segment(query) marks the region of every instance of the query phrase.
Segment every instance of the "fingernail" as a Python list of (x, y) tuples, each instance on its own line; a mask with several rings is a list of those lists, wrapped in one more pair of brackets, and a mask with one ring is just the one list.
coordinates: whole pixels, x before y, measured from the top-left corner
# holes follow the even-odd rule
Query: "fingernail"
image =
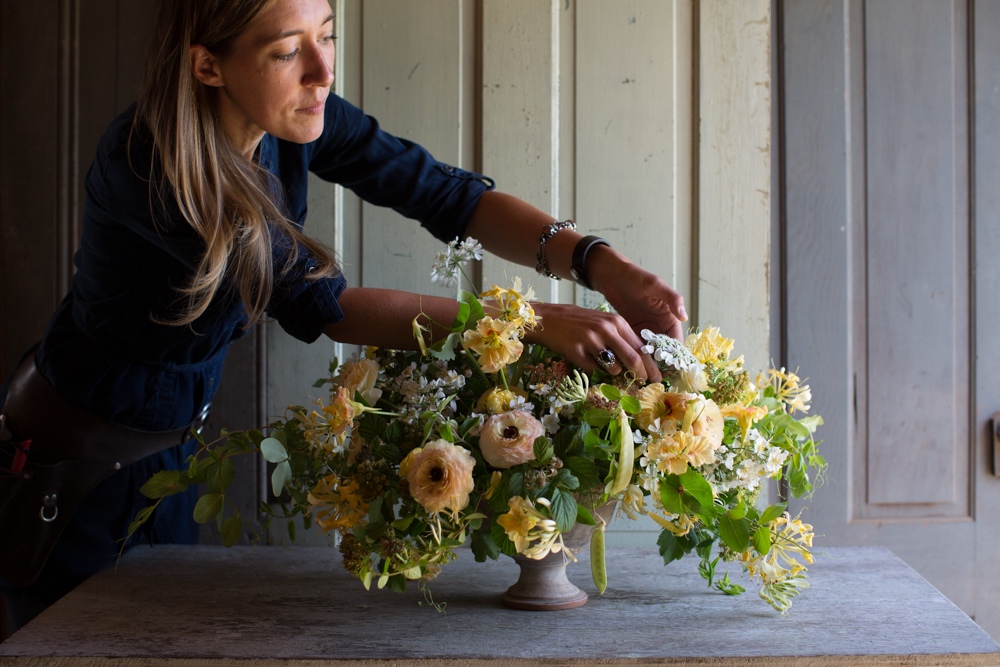
[(678, 314), (681, 320), (683, 321), (687, 321), (688, 319), (688, 315), (684, 307), (682, 305), (678, 310)]

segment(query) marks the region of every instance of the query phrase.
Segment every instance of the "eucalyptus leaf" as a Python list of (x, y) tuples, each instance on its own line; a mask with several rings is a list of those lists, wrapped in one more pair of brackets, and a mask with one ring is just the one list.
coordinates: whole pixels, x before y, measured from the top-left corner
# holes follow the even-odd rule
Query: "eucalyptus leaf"
[(292, 474), (290, 465), (286, 460), (277, 465), (272, 473), (271, 479), (272, 485), (272, 491), (275, 496), (279, 496), (282, 492), (287, 484), (292, 481)]
[(279, 463), (288, 460), (288, 454), (284, 445), (275, 437), (268, 437), (261, 442), (260, 449), (265, 460), (272, 463)]

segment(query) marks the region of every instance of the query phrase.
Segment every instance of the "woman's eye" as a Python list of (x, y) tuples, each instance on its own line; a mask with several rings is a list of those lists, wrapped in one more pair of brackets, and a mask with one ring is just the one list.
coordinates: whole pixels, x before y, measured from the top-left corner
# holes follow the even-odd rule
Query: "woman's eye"
[(323, 36), (320, 40), (321, 42), (325, 44), (334, 42), (336, 38), (333, 34)]
[(299, 53), (299, 49), (296, 49), (290, 53), (286, 54), (281, 54), (273, 56), (277, 60), (286, 62), (292, 59)]

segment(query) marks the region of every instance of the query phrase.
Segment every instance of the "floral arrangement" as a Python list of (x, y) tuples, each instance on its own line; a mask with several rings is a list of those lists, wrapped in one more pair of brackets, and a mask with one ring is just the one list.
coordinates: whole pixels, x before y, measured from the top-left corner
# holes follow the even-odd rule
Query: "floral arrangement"
[[(744, 589), (715, 571), (720, 561), (736, 561), (760, 586), (760, 596), (782, 613), (806, 584), (805, 565), (811, 563), (812, 527), (787, 514), (785, 502), (759, 507), (760, 484), (771, 477), (795, 497), (811, 493), (814, 474), (825, 465), (812, 435), (822, 418), (794, 416), (809, 410), (810, 391), (794, 373), (772, 368), (752, 383), (741, 357), (732, 357), (734, 343), (712, 327), (691, 334), (684, 342), (643, 330), (645, 346), (663, 372), (663, 382), (643, 383), (627, 372), (613, 377), (599, 369), (587, 375), (541, 346), (523, 343), (524, 333), (541, 324), (530, 303), (534, 295), (515, 279), (510, 288), (495, 287), (479, 295), (462, 292), (460, 309), (447, 337), (431, 347), (426, 344), (427, 319), (418, 316), (413, 327), (421, 351), (373, 349), (341, 366), (335, 360), (318, 386), (329, 385), (329, 395), (314, 406), (294, 406), (265, 433), (258, 430), (225, 433), (190, 459), (188, 470), (158, 473), (142, 490), (156, 501), (198, 482), (208, 485), (194, 512), (198, 522), (219, 521), (224, 544), (234, 544), (243, 530), (239, 512), (225, 512), (233, 455), (260, 451), (274, 466), (271, 482), (280, 507), (268, 507), (274, 516), (301, 517), (305, 525), (339, 533), (344, 567), (368, 586), (403, 590), (408, 582), (432, 579), (467, 541), (478, 561), (519, 554), (538, 559), (560, 551), (573, 558), (562, 539), (576, 524), (592, 525), (591, 562), (595, 583), (602, 594), (608, 582), (603, 538), (606, 522), (596, 509), (613, 502), (619, 518), (649, 517), (662, 529), (656, 542), (666, 564), (694, 551), (700, 559), (700, 572), (710, 585), (729, 595)], [(454, 241), (436, 260), (433, 280), (453, 283), (465, 262), (481, 257), (479, 243)], [(155, 504), (135, 518), (130, 534), (155, 510)]]

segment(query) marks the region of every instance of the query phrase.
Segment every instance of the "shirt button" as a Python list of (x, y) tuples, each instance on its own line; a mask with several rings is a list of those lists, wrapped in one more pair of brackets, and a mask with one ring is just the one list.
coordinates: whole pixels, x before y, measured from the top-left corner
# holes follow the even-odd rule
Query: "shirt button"
[(453, 174), (455, 171), (455, 167), (449, 165), (445, 165), (444, 164), (443, 169), (446, 173)]

